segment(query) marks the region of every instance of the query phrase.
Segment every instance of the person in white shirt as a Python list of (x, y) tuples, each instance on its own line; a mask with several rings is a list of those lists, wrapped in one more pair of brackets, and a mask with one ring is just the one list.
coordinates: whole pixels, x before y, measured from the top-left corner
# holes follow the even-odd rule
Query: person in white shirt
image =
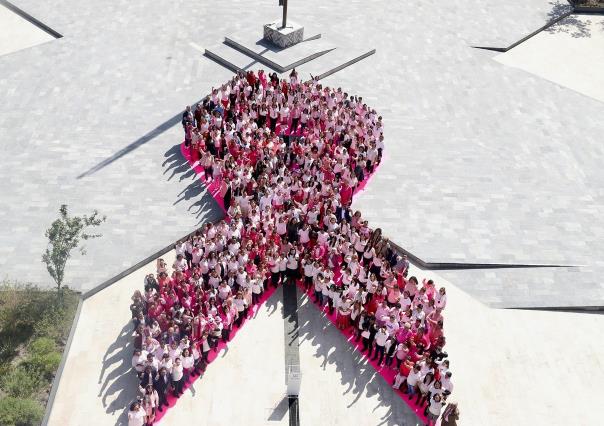
[(373, 358), (374, 362), (379, 356), (378, 365), (381, 365), (383, 361), (385, 353), (385, 348), (386, 342), (389, 336), (385, 326), (380, 327), (375, 336), (375, 353)]
[(417, 396), (416, 404), (422, 407), (425, 403), (428, 397), (430, 387), (434, 381), (434, 374), (430, 372), (425, 374), (423, 378), (418, 382), (418, 388), (419, 392)]
[(188, 348), (183, 350), (182, 356), (183, 376), (183, 383), (187, 383), (192, 373), (194, 368), (195, 360), (192, 354)]
[(324, 278), (322, 273), (319, 272), (315, 275), (314, 280), (314, 286), (315, 302), (319, 304), (322, 307), (324, 304), (322, 290)]
[(184, 369), (179, 356), (174, 361), (171, 373), (172, 377), (173, 396), (178, 397), (183, 394), (184, 378)]
[(247, 306), (245, 300), (241, 291), (239, 291), (233, 301), (233, 303), (236, 308), (237, 312), (237, 318), (235, 322), (238, 327), (240, 327), (246, 315), (247, 310)]
[(279, 259), (279, 271), (282, 283), (285, 283), (287, 271), (288, 258), (282, 255)]
[(441, 288), (440, 288), (439, 292), (435, 294), (434, 298), (435, 302), (435, 307), (439, 309), (444, 309), (446, 305), (447, 300), (446, 291), (444, 287), (443, 287)]
[(394, 381), (392, 387), (395, 389), (400, 389), (401, 384), (404, 382), (405, 382), (406, 378), (400, 370), (401, 369), (397, 369), (397, 373), (395, 376)]
[(299, 271), (298, 270), (299, 264), (298, 259), (298, 255), (295, 248), (292, 248), (289, 252), (286, 261), (286, 275), (288, 279), (288, 284), (294, 284), (298, 278)]
[(153, 352), (152, 354), (151, 352), (147, 354), (146, 360), (144, 366), (147, 367), (151, 367), (153, 374), (156, 374), (159, 369), (159, 363), (158, 359), (155, 358)]
[(407, 392), (411, 398), (416, 392), (417, 385), (421, 377), (421, 368), (419, 364), (415, 364), (407, 377)]
[(322, 301), (323, 299), (324, 303), (328, 303), (330, 299), (331, 295), (331, 287), (333, 283), (330, 279), (326, 277), (326, 278), (322, 280), (321, 285)]
[(300, 229), (298, 231), (299, 242), (304, 245), (306, 245), (310, 240), (310, 227), (308, 223), (304, 223), (303, 227)]
[(218, 296), (221, 301), (224, 302), (229, 296), (231, 292), (231, 288), (227, 283), (226, 281), (222, 281), (218, 287)]
[(252, 303), (255, 305), (259, 303), (260, 299), (260, 297), (263, 291), (263, 287), (261, 277), (251, 279), (251, 283), (252, 299)]
[(394, 314), (390, 314), (388, 317), (384, 318), (384, 324), (389, 335), (390, 336), (391, 336), (395, 335), (398, 330), (400, 326), (398, 321), (396, 321), (396, 318)]
[(213, 270), (209, 277), (208, 281), (209, 285), (216, 289), (219, 286), (220, 282), (221, 281), (217, 271), (215, 270)]
[(268, 261), (271, 274), (271, 284), (276, 288), (278, 285), (279, 280), (280, 276), (280, 258), (277, 254), (273, 256), (269, 257)]
[(430, 403), (428, 409), (427, 416), (430, 422), (436, 423), (436, 421), (439, 417), (442, 409), (446, 403), (443, 397), (439, 394), (436, 394), (431, 397)]
[(315, 275), (315, 269), (314, 262), (311, 260), (310, 255), (307, 255), (305, 259), (303, 260), (304, 280), (304, 285), (307, 292), (310, 288), (312, 284), (314, 275)]
[(160, 371), (163, 367), (164, 368), (169, 372), (167, 373), (171, 373), (173, 365), (173, 362), (168, 352), (167, 352), (165, 353), (164, 353), (160, 362), (159, 361), (159, 365)]
[(146, 422), (146, 413), (145, 411), (139, 402), (133, 402), (130, 407), (128, 414), (128, 426), (144, 426)]
[(173, 269), (178, 272), (184, 272), (187, 268), (187, 262), (182, 254), (178, 254), (176, 259), (173, 264)]
[(447, 371), (444, 376), (445, 377), (441, 377), (442, 388), (443, 388), (445, 392), (452, 393), (453, 391), (453, 384), (451, 381), (452, 372), (451, 371)]
[(134, 352), (132, 360), (132, 366), (139, 374), (143, 372), (144, 371), (147, 355), (146, 351), (142, 351), (137, 349)]

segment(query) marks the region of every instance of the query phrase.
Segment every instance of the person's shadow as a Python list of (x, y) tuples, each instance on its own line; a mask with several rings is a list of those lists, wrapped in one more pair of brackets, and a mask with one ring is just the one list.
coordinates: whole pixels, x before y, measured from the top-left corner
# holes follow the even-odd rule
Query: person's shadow
[[(125, 425), (128, 423), (127, 418), (128, 405), (135, 400), (138, 387), (138, 382), (135, 374), (132, 369), (131, 361), (134, 349), (133, 326), (129, 320), (121, 330), (115, 340), (107, 349), (102, 360), (102, 366), (98, 381), (100, 386), (98, 396), (100, 398), (106, 413), (114, 415), (117, 411), (121, 411), (116, 423), (118, 425)], [(107, 402), (111, 399), (110, 403)]]
[(207, 188), (205, 184), (200, 180), (191, 166), (181, 153), (181, 144), (176, 144), (167, 151), (164, 155), (165, 159), (162, 165), (164, 169), (163, 173), (169, 181), (178, 176), (179, 181), (189, 180), (188, 186), (178, 194), (177, 198), (173, 204), (175, 205), (185, 201), (191, 203), (187, 209), (192, 214), (199, 220), (199, 224), (209, 222), (216, 222), (224, 217), (224, 212)]

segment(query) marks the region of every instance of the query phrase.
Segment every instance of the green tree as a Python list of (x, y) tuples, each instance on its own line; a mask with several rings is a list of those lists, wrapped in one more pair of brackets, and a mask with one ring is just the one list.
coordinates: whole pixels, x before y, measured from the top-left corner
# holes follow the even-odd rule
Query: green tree
[(67, 205), (61, 205), (59, 211), (60, 217), (53, 222), (47, 230), (45, 234), (49, 241), (45, 252), (42, 257), (42, 262), (46, 264), (47, 269), (57, 286), (57, 290), (60, 292), (63, 282), (66, 263), (71, 256), (71, 251), (79, 247), (82, 256), (86, 253), (85, 248), (80, 246), (80, 241), (101, 237), (103, 234), (90, 234), (86, 232), (86, 228), (98, 226), (107, 219), (105, 216), (101, 217), (96, 209), (91, 216), (69, 216)]

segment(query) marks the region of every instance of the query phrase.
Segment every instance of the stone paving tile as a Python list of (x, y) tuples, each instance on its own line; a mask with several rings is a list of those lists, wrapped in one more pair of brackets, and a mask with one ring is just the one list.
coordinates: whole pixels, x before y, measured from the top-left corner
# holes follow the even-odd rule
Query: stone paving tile
[[(427, 261), (472, 262), (556, 263), (586, 265), (589, 271), (572, 272), (572, 280), (596, 303), (604, 298), (603, 288), (589, 285), (604, 271), (604, 262), (596, 256), (604, 250), (604, 228), (600, 219), (604, 204), (604, 175), (600, 169), (603, 104), (491, 59), (494, 53), (469, 48), (473, 45), (507, 45), (543, 24), (553, 7), (548, 1), (493, 3), (454, 0), (446, 5), (340, 0), (327, 4), (316, 1), (291, 3), (290, 16), (337, 33), (353, 44), (357, 39), (377, 48), (377, 53), (325, 80), (361, 96), (385, 118), (387, 146), (384, 164), (354, 205), (402, 246)], [(214, 205), (199, 202), (199, 189), (172, 150), (182, 137), (178, 123), (94, 173), (77, 178), (179, 114), (184, 106), (201, 98), (213, 86), (227, 80), (232, 73), (202, 56), (198, 48), (218, 42), (223, 36), (260, 23), (280, 12), (272, 1), (257, 2), (253, 8), (241, 1), (157, 2), (146, 4), (121, 0), (109, 3), (62, 1), (51, 4), (29, 0), (14, 1), (20, 7), (66, 36), (61, 39), (0, 58), (0, 143), (2, 148), (0, 230), (1, 274), (49, 285), (46, 271), (38, 260), (45, 243), (43, 233), (63, 201), (77, 213), (97, 208), (108, 216), (103, 239), (90, 242), (87, 257), (75, 257), (66, 277), (70, 286), (87, 289), (140, 260), (219, 213)], [(483, 273), (479, 284), (465, 285), (475, 273), (456, 272), (461, 287), (496, 305), (521, 302), (540, 306), (545, 299), (583, 305), (585, 295), (567, 294), (568, 282), (558, 274), (527, 273), (533, 283), (551, 283), (530, 292), (500, 271)], [(485, 289), (503, 283), (522, 296), (508, 298), (503, 292), (485, 293)]]

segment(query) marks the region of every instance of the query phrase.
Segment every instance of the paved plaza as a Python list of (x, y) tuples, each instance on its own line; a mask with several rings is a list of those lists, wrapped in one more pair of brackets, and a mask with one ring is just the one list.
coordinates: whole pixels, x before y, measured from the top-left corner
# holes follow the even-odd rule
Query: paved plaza
[[(604, 347), (600, 338), (604, 317), (596, 314), (531, 311), (499, 308), (561, 308), (569, 310), (604, 307), (604, 211), (602, 54), (604, 47), (604, 25), (601, 17), (569, 16), (505, 53), (481, 48), (505, 48), (571, 10), (567, 3), (548, 0), (489, 2), (475, 0), (413, 3), (378, 0), (290, 0), (289, 14), (338, 43), (342, 56), (329, 55), (297, 68), (303, 80), (333, 65), (353, 48), (376, 48), (376, 53), (324, 79), (324, 83), (360, 96), (384, 118), (386, 146), (383, 163), (353, 204), (374, 227), (425, 264), (442, 265), (438, 271), (416, 271), (445, 285), (450, 298), (445, 317), (447, 342), (463, 425), (592, 425), (600, 422), (594, 407), (600, 406)], [(104, 237), (87, 242), (87, 256), (73, 255), (68, 264), (66, 284), (83, 292), (105, 282), (223, 213), (181, 155), (181, 112), (234, 74), (202, 53), (206, 48), (220, 45), (225, 36), (255, 29), (281, 15), (276, 0), (128, 1), (97, 2), (10, 0), (15, 5), (64, 36), (56, 39), (0, 8), (0, 142), (3, 151), (0, 172), (0, 269), (3, 277), (53, 286), (40, 257), (47, 242), (43, 234), (64, 203), (76, 214), (98, 210), (108, 218), (100, 229)], [(84, 301), (49, 419), (49, 425), (125, 425), (126, 406), (137, 393), (131, 367), (132, 342), (128, 306), (132, 290), (142, 287), (142, 275), (152, 271), (151, 263)], [(289, 423), (283, 397), (284, 334), (279, 290), (196, 384), (161, 421), (164, 425), (182, 424), (193, 415), (203, 426), (240, 423), (238, 410), (225, 411), (222, 402), (236, 389), (252, 425)], [(300, 405), (302, 424), (416, 425), (417, 418), (374, 370), (349, 348), (343, 336), (303, 297), (299, 297), (300, 359), (304, 376)], [(262, 65), (250, 61), (250, 70)]]

